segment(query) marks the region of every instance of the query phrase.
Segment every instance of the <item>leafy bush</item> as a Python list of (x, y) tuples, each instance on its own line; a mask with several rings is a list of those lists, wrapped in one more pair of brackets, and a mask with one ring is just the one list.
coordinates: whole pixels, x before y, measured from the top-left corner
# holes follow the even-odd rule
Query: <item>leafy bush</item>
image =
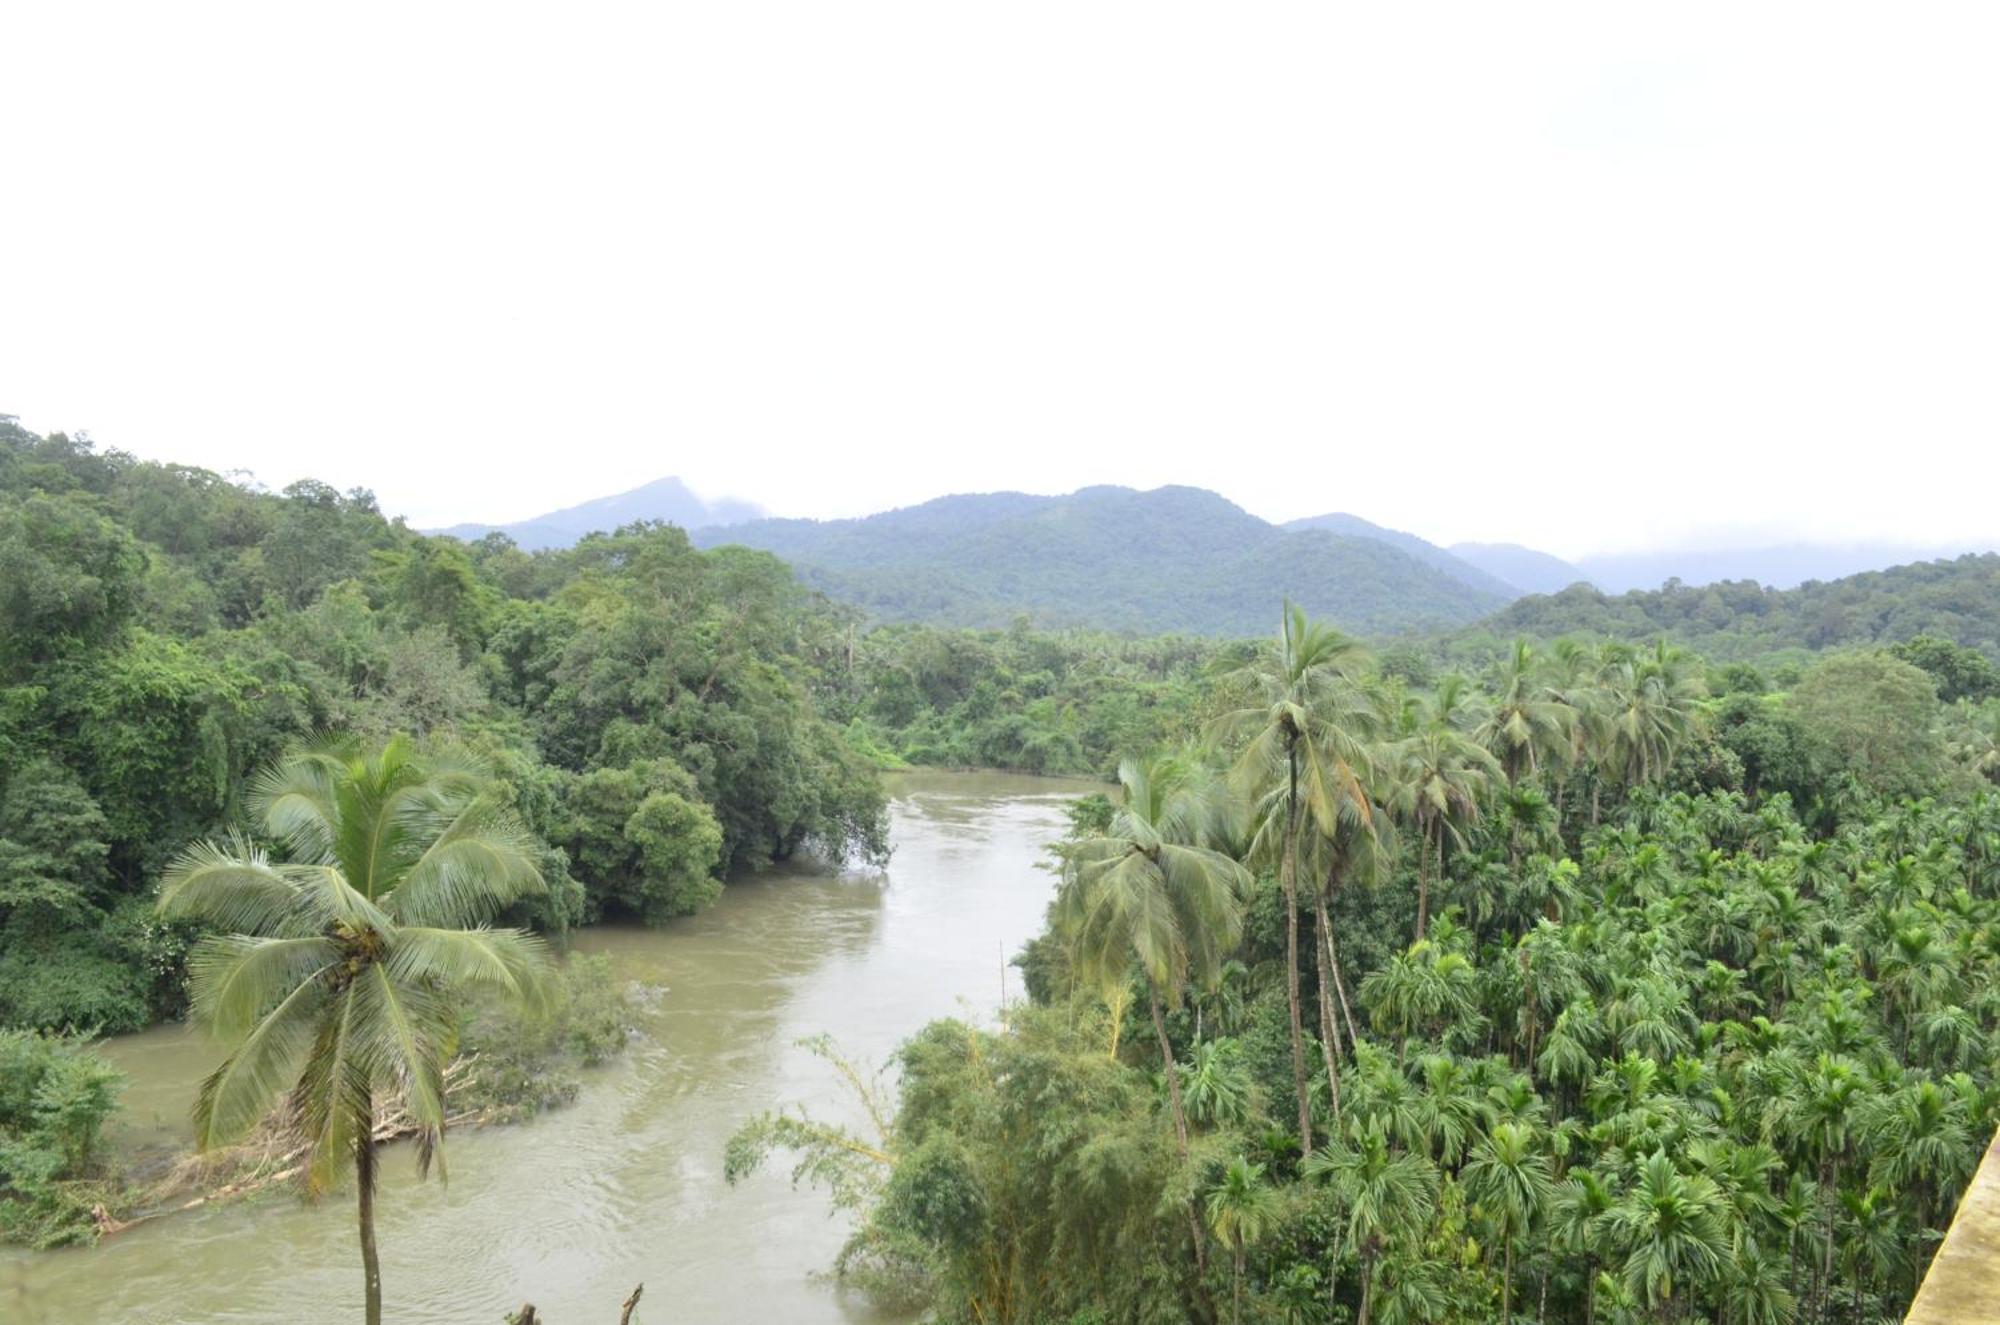
[(552, 985), (547, 1007), (526, 1010), (507, 1003), (478, 1008), (468, 1017), (462, 1036), (462, 1052), (473, 1059), (472, 1081), (455, 1106), (486, 1114), (493, 1121), (515, 1121), (573, 1101), (580, 1087), (577, 1068), (600, 1065), (622, 1052), (632, 1032), (629, 1001), (613, 980), (608, 957), (602, 955), (574, 955), (564, 963)]
[(89, 1239), (93, 1229), (84, 1181), (95, 1173), (101, 1128), (117, 1107), (123, 1077), (79, 1041), (31, 1032), (0, 1031), (0, 1240), (47, 1247)]

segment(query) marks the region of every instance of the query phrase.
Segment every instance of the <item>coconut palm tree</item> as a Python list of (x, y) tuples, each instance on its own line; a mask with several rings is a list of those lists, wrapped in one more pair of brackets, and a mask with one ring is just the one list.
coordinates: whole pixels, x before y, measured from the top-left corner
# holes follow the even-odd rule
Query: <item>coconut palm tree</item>
[(1586, 1288), (1584, 1320), (1596, 1320), (1594, 1297), (1599, 1267), (1611, 1246), (1607, 1216), (1617, 1203), (1617, 1190), (1604, 1177), (1587, 1168), (1571, 1169), (1555, 1196), (1549, 1219), (1550, 1240), (1553, 1250), (1584, 1257), (1583, 1276)]
[(1338, 998), (1352, 1036), (1358, 1033), (1348, 1008), (1338, 957), (1330, 902), (1350, 878), (1380, 879), (1387, 873), (1394, 848), (1390, 815), (1378, 811), (1376, 804), (1385, 794), (1375, 788), (1388, 780), (1378, 760), (1365, 780), (1356, 784), (1369, 799), (1350, 817), (1337, 823), (1331, 837), (1314, 833), (1312, 859), (1317, 863), (1320, 885), (1313, 888), (1314, 940), (1321, 1049), (1334, 1123), (1338, 1125), (1341, 1114), (1341, 1090), (1338, 1060), (1341, 1032), (1334, 1006)]
[[(1241, 936), (1243, 898), (1251, 882), (1246, 868), (1207, 845), (1206, 821), (1213, 808), (1199, 765), (1185, 756), (1123, 761), (1118, 771), (1124, 795), (1105, 833), (1064, 846), (1054, 920), (1069, 942), (1076, 970), (1109, 999), (1127, 985), (1135, 964), (1145, 985), (1181, 1158), (1189, 1159), (1189, 1129), (1177, 1065), (1165, 1021), (1165, 1007), (1178, 1007), (1187, 983), (1212, 987)], [(1199, 1219), (1194, 1221), (1196, 1259), (1206, 1260)]]
[(1821, 1253), (1816, 1296), (1821, 1304), (1830, 1290), (1835, 1249), (1836, 1212), (1842, 1175), (1867, 1098), (1866, 1072), (1857, 1061), (1826, 1051), (1809, 1064), (1786, 1073), (1782, 1089), (1769, 1101), (1763, 1125), (1771, 1135), (1789, 1140), (1805, 1160), (1816, 1163), (1818, 1198), (1822, 1206)]
[(483, 927), (501, 907), (542, 887), (531, 839), (488, 794), (482, 768), (452, 757), (423, 758), (400, 737), (370, 756), (327, 743), (289, 757), (255, 780), (250, 803), (263, 829), (286, 849), (281, 863), (241, 838), (191, 846), (166, 871), (158, 906), (163, 917), (205, 921), (223, 932), (200, 943), (190, 958), (193, 1014), (232, 1049), (200, 1089), (194, 1113), (197, 1145), (205, 1150), (236, 1139), (269, 1114), (280, 1095), (306, 1148), (309, 1189), (324, 1192), (350, 1162), (355, 1170), (367, 1322), (381, 1321), (381, 1281), (373, 1218), (377, 1176), (375, 1125), (378, 1104), (399, 1101), (415, 1125), (420, 1173), (437, 1158), (445, 1120), (443, 1072), (455, 1044), (459, 994), (481, 988), (524, 1000), (539, 995), (547, 960), (541, 941), (522, 931)]
[(1606, 693), (1604, 715), (1613, 765), (1631, 785), (1652, 782), (1663, 776), (1675, 753), (1693, 733), (1704, 686), (1687, 653), (1659, 642), (1650, 653), (1614, 652), (1601, 681)]
[(1287, 993), (1293, 1070), (1302, 1152), (1312, 1149), (1311, 1105), (1306, 1076), (1298, 946), (1298, 874), (1302, 831), (1309, 820), (1331, 839), (1342, 823), (1369, 816), (1371, 803), (1362, 777), (1371, 760), (1370, 739), (1380, 722), (1377, 705), (1360, 682), (1368, 656), (1357, 641), (1308, 619), (1302, 609), (1286, 604), (1278, 638), (1247, 663), (1224, 676), (1223, 685), (1243, 701), (1215, 721), (1212, 733), (1220, 745), (1243, 742), (1233, 773), (1243, 796), (1260, 804), (1258, 854), (1277, 859), (1286, 912)]
[(1243, 1314), (1243, 1294), (1248, 1248), (1259, 1243), (1277, 1221), (1276, 1193), (1264, 1180), (1264, 1166), (1239, 1157), (1230, 1163), (1205, 1199), (1209, 1228), (1231, 1250), (1233, 1272), (1232, 1315), (1235, 1325), (1241, 1325)]

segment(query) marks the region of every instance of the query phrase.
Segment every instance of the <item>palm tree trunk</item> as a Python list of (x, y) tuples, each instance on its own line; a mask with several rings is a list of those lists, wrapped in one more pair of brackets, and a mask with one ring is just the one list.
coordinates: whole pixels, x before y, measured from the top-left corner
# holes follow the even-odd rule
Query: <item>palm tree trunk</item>
[(1372, 1303), (1373, 1277), (1373, 1255), (1364, 1252), (1361, 1261), (1361, 1270), (1363, 1281), (1361, 1298), (1356, 1325), (1368, 1325)]
[(1240, 1235), (1235, 1239), (1234, 1254), (1233, 1316), (1234, 1325), (1242, 1325), (1243, 1313), (1243, 1292), (1246, 1258), (1244, 1244)]
[(1503, 1298), (1501, 1318), (1501, 1325), (1511, 1325), (1511, 1295), (1514, 1240), (1510, 1235), (1505, 1241), (1503, 1277)]
[(1414, 940), (1420, 943), (1424, 938), (1427, 929), (1429, 875), (1431, 855), (1429, 849), (1420, 849), (1418, 853), (1418, 899)]
[(1294, 750), (1288, 756), (1289, 794), (1286, 812), (1286, 833), (1281, 866), (1281, 884), (1286, 907), (1287, 985), (1290, 1043), (1296, 1096), (1302, 1162), (1312, 1155), (1313, 1141), (1304, 1055), (1300, 965), (1298, 947), (1298, 919), (1297, 856), (1298, 852), (1297, 755)]
[(1330, 864), (1325, 885), (1315, 891), (1316, 940), (1315, 945), (1322, 1054), (1329, 1084), (1331, 1112), (1336, 1125), (1341, 1117), (1341, 1100), (1338, 1061), (1340, 1050), (1340, 1033), (1334, 1010), (1333, 975), (1330, 957), (1331, 925), (1327, 895), (1333, 888), (1338, 866)]
[(1339, 1273), (1342, 1252), (1340, 1233), (1336, 1226), (1330, 1245), (1327, 1276), (1326, 1280), (1328, 1316), (1329, 1320), (1335, 1315), (1338, 1303)]
[[(1147, 982), (1151, 1015), (1161, 1051), (1170, 1107), (1175, 1127), (1179, 1157), (1185, 1166), (1190, 1156), (1188, 1127), (1178, 1077), (1177, 1066), (1165, 1023), (1164, 1014), (1157, 988), (1149, 978)], [(1198, 1276), (1206, 1274), (1206, 1251), (1204, 1230), (1194, 1199), (1190, 1197), (1188, 1211)]]
[(1178, 1076), (1177, 1064), (1165, 1024), (1164, 1013), (1158, 992), (1149, 979), (1148, 988), (1150, 1011), (1162, 1057), (1163, 1068), (1180, 1156), (1184, 1162), (1189, 1156), (1189, 1133)]
[(1344, 982), (1338, 958), (1338, 949), (1330, 929), (1325, 940), (1332, 972), (1334, 988), (1341, 1010), (1349, 1044), (1358, 1045), (1360, 1038), (1344, 987)]
[(367, 1325), (382, 1325), (381, 1278), (374, 1223), (374, 1199), (377, 1183), (377, 1154), (373, 1131), (374, 1126), (372, 1098), (364, 1096), (357, 1111), (356, 1128), (356, 1162), (359, 1232), (364, 1272), (365, 1294), (365, 1318)]

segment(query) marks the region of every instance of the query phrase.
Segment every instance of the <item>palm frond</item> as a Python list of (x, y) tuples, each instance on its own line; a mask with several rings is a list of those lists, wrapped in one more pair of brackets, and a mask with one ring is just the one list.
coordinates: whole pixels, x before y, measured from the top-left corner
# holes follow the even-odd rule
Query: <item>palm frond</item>
[(354, 987), (358, 1036), (357, 1054), (372, 1082), (393, 1081), (401, 1087), (406, 1110), (416, 1124), (420, 1175), (427, 1172), (434, 1161), (441, 1163), (439, 1144), (445, 1123), (443, 1066), (448, 1057), (455, 1023), (452, 1010), (430, 981), (397, 981), (383, 964), (373, 963), (358, 978)]
[(330, 863), (338, 821), (337, 789), (353, 757), (350, 743), (340, 738), (322, 737), (259, 773), (251, 782), (249, 793), (250, 806), (269, 831), (285, 845), (289, 856), (302, 863)]
[(327, 988), (317, 976), (303, 980), (245, 1036), (241, 1044), (201, 1085), (193, 1114), (197, 1148), (204, 1150), (238, 1139), (268, 1113), (274, 1100), (287, 1088), (292, 1072), (314, 1036), (319, 1016), (327, 1002)]
[(275, 938), (232, 933), (202, 939), (189, 956), (191, 1007), (196, 1020), (224, 1039), (235, 1040), (248, 1034), (265, 1014), (310, 979), (339, 959), (338, 945), (323, 937)]
[(310, 905), (329, 922), (357, 930), (387, 931), (394, 928), (393, 919), (375, 903), (354, 888), (339, 868), (332, 866), (297, 867), (296, 875)]
[(430, 844), (383, 899), (382, 906), (402, 924), (462, 928), (483, 924), (509, 903), (542, 890), (545, 884), (534, 862), (535, 844), (525, 828), (484, 801), (475, 800), (458, 806), (447, 822), (440, 823)]
[(307, 1176), (308, 1188), (316, 1194), (330, 1189), (341, 1165), (349, 1158), (359, 1129), (373, 1126), (373, 1080), (356, 1036), (356, 999), (352, 985), (336, 994), (334, 1004), (321, 1019), (291, 1099), (293, 1125), (308, 1149)]
[(390, 976), (399, 983), (428, 980), (450, 987), (493, 990), (514, 998), (536, 1003), (548, 997), (551, 962), (546, 943), (537, 935), (514, 929), (457, 929), (404, 926), (393, 932), (388, 963)]
[(272, 864), (260, 850), (240, 838), (231, 838), (225, 845), (202, 841), (187, 848), (169, 866), (163, 878), (158, 908), (163, 918), (201, 920), (223, 929), (254, 935), (278, 935), (296, 917), (303, 903), (299, 892), (284, 870)]

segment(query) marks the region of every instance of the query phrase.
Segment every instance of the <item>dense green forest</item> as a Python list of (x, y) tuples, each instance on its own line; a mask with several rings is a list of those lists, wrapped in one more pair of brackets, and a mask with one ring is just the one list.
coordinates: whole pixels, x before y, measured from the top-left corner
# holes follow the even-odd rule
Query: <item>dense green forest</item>
[(1419, 690), (1351, 640), (1294, 615), (1275, 644), (1215, 674), (1203, 739), (1125, 761), (1119, 795), (1086, 799), (1054, 856), (1061, 880), (1046, 932), (1019, 958), (1033, 999), (992, 1028), (945, 1020), (920, 1031), (898, 1055), (898, 1094), (865, 1100), (872, 1133), (785, 1109), (754, 1119), (731, 1143), (730, 1174), (741, 1177), (779, 1151), (856, 1220), (838, 1268), (851, 1282), (949, 1321), (1713, 1321), (1760, 1325), (1898, 1318), (2000, 1114), (2000, 762), (1991, 664), (1945, 641), (1827, 656), (1780, 693), (1751, 665), (1708, 667), (1672, 647), (1518, 645), (1476, 678), (1447, 672)]
[[(467, 545), (385, 520), (370, 495), (301, 482), (283, 492), (0, 425), (0, 1238), (83, 1237), (117, 1079), (76, 1038), (194, 1012), (233, 1039), (245, 1075), (213, 1078), (196, 1121), (208, 1141), (251, 1127), (283, 1083), (260, 1059), (257, 1015), (297, 1006), (313, 1181), (374, 1174), (368, 1120), (389, 1091), (424, 1156), (443, 1128), (443, 1066), (494, 1006), (452, 1002), (447, 988), (543, 1000), (543, 939), (603, 917), (659, 921), (701, 908), (735, 875), (798, 854), (881, 860), (888, 849), (882, 769), (910, 763), (1119, 777), (1075, 808), (1047, 930), (1017, 959), (1031, 997), (996, 1026), (936, 1022), (907, 1043), (870, 1135), (784, 1110), (753, 1121), (728, 1154), (735, 1177), (783, 1149), (856, 1220), (841, 1270), (857, 1285), (951, 1321), (1720, 1321), (1750, 1325), (1892, 1319), (1907, 1301), (2000, 1110), (2000, 667), (2000, 568), (1978, 557), (1776, 593), (1730, 586), (1608, 599), (1582, 589), (1521, 602), (1472, 631), (1362, 643), (1289, 611), (1277, 640), (1120, 634), (1116, 617), (1068, 630), (882, 624), (809, 588), (773, 555), (644, 524), (531, 555), (498, 534)], [(517, 1085), (547, 1069), (515, 1040), (575, 1035), (598, 1051), (621, 1037), (600, 976), (567, 1030), (506, 1028), (482, 1041)], [(1240, 590), (1244, 617), (1278, 615), (1262, 582)], [(360, 1026), (362, 1057), (345, 1067), (333, 1027)], [(386, 854), (348, 849), (381, 822), (398, 845)], [(1157, 601), (1209, 592), (1164, 571)], [(1075, 584), (1130, 573), (1079, 560)]]
[(532, 830), (549, 892), (516, 917), (553, 931), (607, 914), (654, 919), (695, 909), (731, 874), (811, 848), (836, 859), (885, 851), (884, 798), (873, 770), (820, 710), (827, 668), (845, 656), (852, 625), (845, 615), (799, 587), (775, 558), (742, 549), (697, 552), (678, 529), (640, 526), (532, 558), (501, 538), (472, 545), (418, 535), (382, 517), (370, 495), (306, 482), (269, 494), (199, 469), (139, 462), (62, 435), (40, 437), (0, 420), (0, 1026), (123, 1031), (181, 1011), (189, 927), (154, 918), (153, 898), (165, 864), (187, 843), (242, 824), (251, 775), (300, 741), (330, 731), (379, 742), (396, 733), (478, 754), (497, 770), (509, 805)]
[(1501, 640), (1523, 634), (1545, 639), (1573, 635), (1641, 641), (1664, 637), (1718, 659), (1751, 659), (1787, 650), (1803, 652), (1848, 647), (1885, 646), (1925, 633), (2000, 657), (2000, 553), (1912, 564), (1776, 591), (1746, 580), (1691, 587), (1670, 582), (1661, 589), (1608, 596), (1586, 585), (1574, 585), (1555, 594), (1525, 598), (1510, 605), (1472, 632)]
[(1013, 493), (954, 496), (853, 521), (763, 520), (697, 533), (705, 544), (746, 544), (771, 551), (795, 566), (805, 581), (883, 621), (993, 628), (1024, 617), (1035, 627), (1248, 637), (1262, 630), (1271, 604), (1287, 597), (1361, 632), (1387, 634), (1441, 629), (1475, 622), (1503, 604), (1507, 595), (1469, 565), (1447, 570), (1379, 537), (1315, 529), (1281, 530), (1206, 490), (1172, 486), (1147, 492), (1102, 486), (1055, 498)]

